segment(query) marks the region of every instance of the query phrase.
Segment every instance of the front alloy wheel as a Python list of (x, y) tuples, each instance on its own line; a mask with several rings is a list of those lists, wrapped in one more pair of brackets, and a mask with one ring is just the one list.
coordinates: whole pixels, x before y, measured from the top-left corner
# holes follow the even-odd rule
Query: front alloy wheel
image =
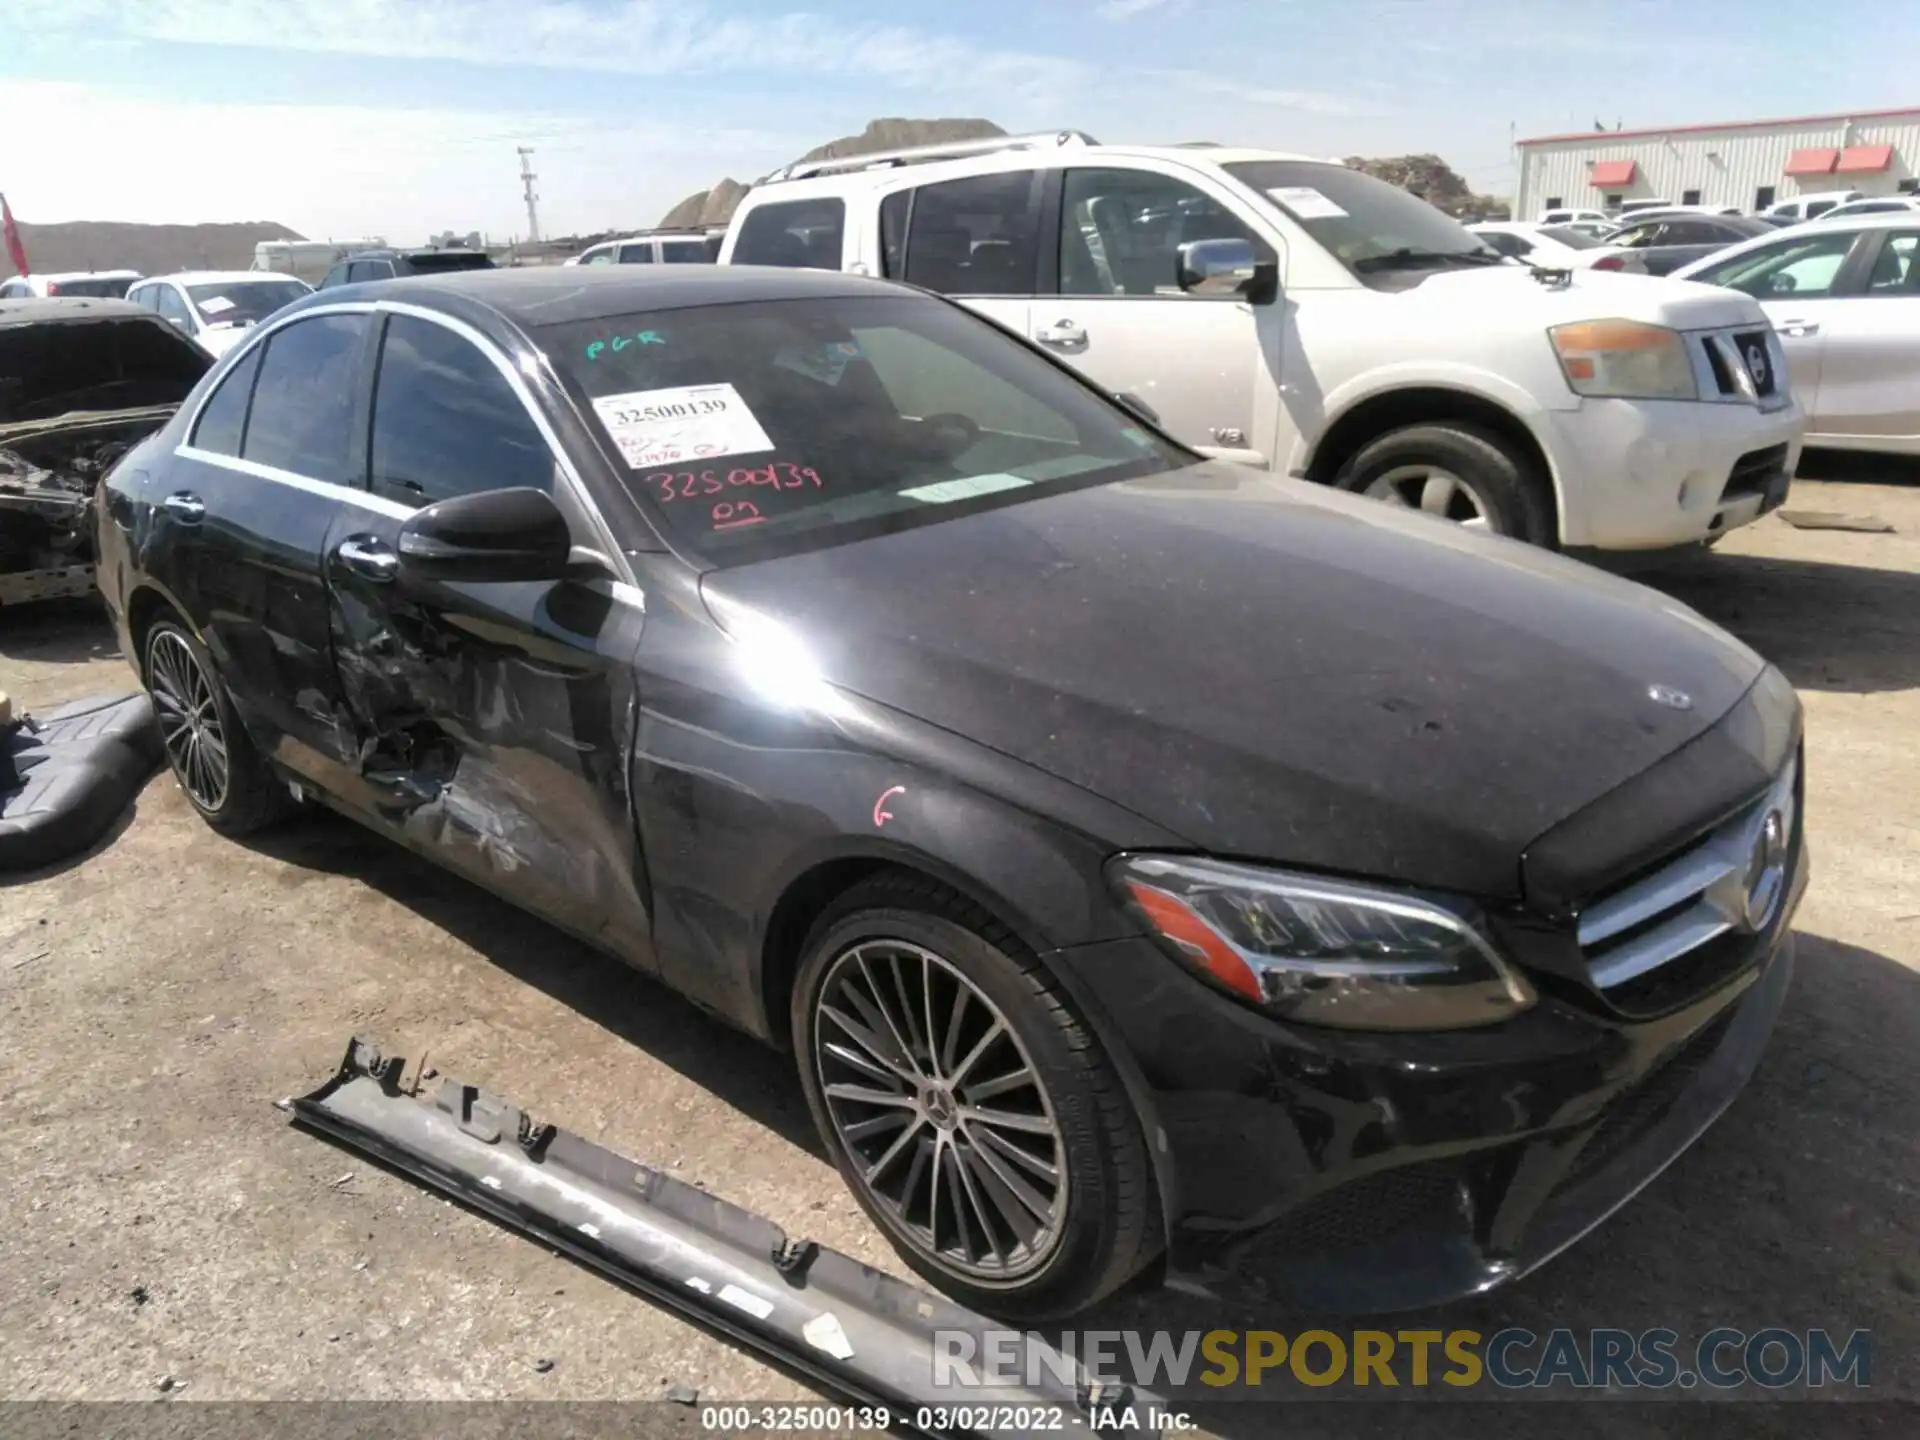
[(873, 940), (853, 945), (835, 958), (819, 991), (813, 1060), (831, 1122), (871, 1197), (915, 1247), (945, 1271), (989, 1281), (1011, 1281), (1044, 1265), (1061, 1241), (1068, 1158), (1051, 1100), (1030, 1058), (1000, 1010), (958, 970), (928, 949), (901, 941)]

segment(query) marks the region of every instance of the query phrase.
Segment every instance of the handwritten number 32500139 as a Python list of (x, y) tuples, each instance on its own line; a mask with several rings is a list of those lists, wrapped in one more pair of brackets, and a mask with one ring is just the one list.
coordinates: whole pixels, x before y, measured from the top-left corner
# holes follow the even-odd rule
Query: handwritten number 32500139
[(819, 488), (824, 484), (815, 469), (786, 462), (776, 462), (763, 467), (731, 470), (723, 477), (711, 469), (699, 472), (659, 473), (646, 475), (646, 483), (655, 486), (660, 500), (664, 502), (725, 493), (730, 486), (764, 486), (781, 489)]

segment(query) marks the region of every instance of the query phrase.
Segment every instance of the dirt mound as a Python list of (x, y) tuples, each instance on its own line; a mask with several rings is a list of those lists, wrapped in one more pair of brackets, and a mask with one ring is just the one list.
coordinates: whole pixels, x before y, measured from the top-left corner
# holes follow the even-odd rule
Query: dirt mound
[[(999, 136), (1008, 133), (993, 122), (976, 118), (931, 119), (885, 118), (870, 121), (862, 133), (833, 140), (806, 152), (801, 161), (832, 159), (917, 146)], [(707, 190), (695, 193), (672, 207), (660, 223), (662, 227), (718, 226), (727, 223), (748, 187), (729, 177)]]
[[(290, 228), (274, 222), (246, 222), (191, 225), (81, 222), (18, 225), (30, 265), (39, 273), (129, 268), (150, 275), (193, 269), (248, 269), (259, 241), (306, 238)], [(0, 280), (16, 273), (0, 250)]]

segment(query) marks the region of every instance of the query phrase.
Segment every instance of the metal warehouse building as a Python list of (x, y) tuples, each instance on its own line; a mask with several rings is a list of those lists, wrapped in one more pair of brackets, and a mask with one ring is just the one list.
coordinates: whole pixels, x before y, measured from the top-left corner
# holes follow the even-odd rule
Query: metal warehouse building
[(1920, 166), (1920, 108), (1650, 129), (1585, 132), (1519, 140), (1519, 180), (1514, 217), (1529, 220), (1543, 209), (1565, 206), (1613, 211), (1624, 201), (1647, 198), (1756, 211), (1799, 194), (1852, 189), (1870, 195), (1917, 192), (1916, 166)]

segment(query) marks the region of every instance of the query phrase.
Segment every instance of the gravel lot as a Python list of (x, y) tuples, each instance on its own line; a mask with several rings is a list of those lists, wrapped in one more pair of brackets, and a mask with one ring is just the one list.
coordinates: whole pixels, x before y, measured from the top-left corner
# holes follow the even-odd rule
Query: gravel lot
[[(163, 772), (116, 835), (86, 860), (0, 888), (0, 1211), (0, 1398), (139, 1399), (167, 1393), (193, 1399), (650, 1399), (676, 1381), (713, 1398), (804, 1398), (797, 1382), (584, 1271), (289, 1127), (271, 1101), (320, 1082), (354, 1031), (526, 1103), (542, 1115), (901, 1274), (819, 1154), (787, 1062), (508, 906), (343, 822), (320, 816), (245, 845), (222, 840), (200, 823)], [(1478, 1328), (1783, 1326), (1873, 1330), (1876, 1391), (1916, 1396), (1920, 1250), (1913, 1199), (1920, 1180), (1920, 1083), (1913, 1060), (1920, 1006), (1920, 488), (1800, 483), (1788, 507), (1882, 516), (1897, 534), (1798, 531), (1771, 517), (1703, 557), (1662, 563), (1642, 574), (1735, 632), (1786, 669), (1807, 704), (1814, 886), (1801, 912), (1800, 974), (1755, 1084), (1701, 1144), (1595, 1236), (1520, 1286), (1407, 1323)], [(70, 604), (0, 618), (0, 686), (28, 709), (132, 684), (97, 609)], [(1166, 1294), (1112, 1305), (1107, 1324), (1298, 1329), (1296, 1317), (1230, 1315)], [(1699, 1406), (1558, 1409), (1554, 1433), (1630, 1434), (1698, 1427)], [(1805, 1407), (1723, 1406), (1756, 1434), (1804, 1431)], [(1538, 1412), (1427, 1415), (1481, 1434), (1533, 1432)], [(1242, 1407), (1209, 1422), (1227, 1434), (1265, 1429)], [(1899, 1433), (1894, 1416), (1853, 1405), (1849, 1420)], [(1342, 1406), (1342, 1434), (1389, 1419)]]

